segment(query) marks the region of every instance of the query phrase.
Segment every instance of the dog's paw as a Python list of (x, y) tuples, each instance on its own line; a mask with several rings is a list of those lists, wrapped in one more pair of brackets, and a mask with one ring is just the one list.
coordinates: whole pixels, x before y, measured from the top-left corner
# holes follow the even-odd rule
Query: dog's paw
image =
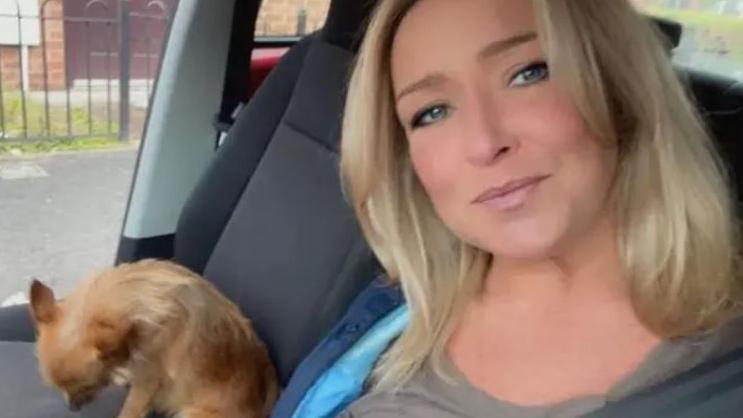
[(112, 371), (111, 375), (111, 379), (112, 383), (118, 386), (127, 386), (130, 382), (131, 378), (131, 374), (129, 370), (125, 368), (117, 368)]

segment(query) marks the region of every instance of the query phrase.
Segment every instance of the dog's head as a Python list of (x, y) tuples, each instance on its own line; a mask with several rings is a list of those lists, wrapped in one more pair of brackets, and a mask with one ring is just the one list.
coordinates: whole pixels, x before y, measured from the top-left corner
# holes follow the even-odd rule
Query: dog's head
[(98, 391), (109, 383), (112, 370), (126, 362), (129, 358), (135, 330), (122, 318), (117, 318), (95, 309), (86, 309), (81, 299), (73, 299), (63, 302), (56, 301), (52, 290), (38, 281), (33, 281), (30, 291), (30, 310), (37, 333), (37, 353), (39, 360), (40, 372), (46, 382), (63, 393), (70, 408), (76, 410), (93, 400)]

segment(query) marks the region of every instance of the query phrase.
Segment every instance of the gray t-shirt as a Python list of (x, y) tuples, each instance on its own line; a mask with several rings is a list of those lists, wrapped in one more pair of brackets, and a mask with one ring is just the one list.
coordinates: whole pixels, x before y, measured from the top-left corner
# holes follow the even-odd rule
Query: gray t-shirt
[(712, 334), (691, 337), (672, 342), (664, 342), (651, 352), (638, 368), (618, 383), (605, 395), (586, 396), (547, 406), (520, 406), (494, 398), (473, 386), (449, 363), (450, 368), (457, 380), (457, 384), (452, 384), (438, 377), (428, 365), (424, 367), (396, 394), (376, 393), (363, 396), (340, 414), (338, 418), (388, 418), (397, 417), (420, 418), (488, 417), (497, 418), (576, 418), (602, 407), (609, 401), (618, 400), (668, 379), (705, 361), (710, 360), (743, 346), (743, 319), (736, 319)]

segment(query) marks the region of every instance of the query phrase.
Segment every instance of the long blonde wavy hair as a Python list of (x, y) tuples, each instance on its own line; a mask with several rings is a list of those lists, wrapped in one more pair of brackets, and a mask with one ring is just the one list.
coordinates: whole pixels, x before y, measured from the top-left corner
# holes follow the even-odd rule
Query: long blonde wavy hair
[[(738, 271), (739, 237), (734, 202), (723, 165), (697, 111), (672, 66), (661, 33), (626, 0), (531, 0), (536, 14), (538, 35), (546, 54), (552, 78), (566, 88), (589, 130), (600, 140), (619, 149), (619, 170), (613, 189), (618, 217), (620, 256), (637, 316), (654, 332), (664, 338), (682, 337), (716, 328), (740, 312), (742, 289)], [(369, 244), (393, 281), (399, 282), (410, 308), (410, 325), (377, 364), (374, 381), (376, 389), (400, 387), (429, 359), (439, 373), (445, 374), (441, 361), (447, 341), (464, 304), (481, 283), (492, 256), (460, 240), (442, 222), (413, 171), (405, 135), (395, 113), (390, 65), (391, 45), (401, 20), (418, 0), (381, 0), (368, 26), (350, 82), (343, 123), (341, 168), (345, 187)]]

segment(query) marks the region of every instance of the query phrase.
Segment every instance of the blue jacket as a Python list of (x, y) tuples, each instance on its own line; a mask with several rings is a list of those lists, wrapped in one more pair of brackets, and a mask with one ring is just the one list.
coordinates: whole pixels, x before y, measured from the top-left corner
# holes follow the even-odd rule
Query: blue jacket
[(353, 301), (346, 314), (330, 333), (304, 360), (295, 371), (272, 413), (272, 418), (332, 418), (363, 393), (363, 385), (378, 358), (395, 338), (400, 334), (407, 324), (408, 316), (401, 292), (398, 288), (384, 284), (381, 279), (375, 280)]

